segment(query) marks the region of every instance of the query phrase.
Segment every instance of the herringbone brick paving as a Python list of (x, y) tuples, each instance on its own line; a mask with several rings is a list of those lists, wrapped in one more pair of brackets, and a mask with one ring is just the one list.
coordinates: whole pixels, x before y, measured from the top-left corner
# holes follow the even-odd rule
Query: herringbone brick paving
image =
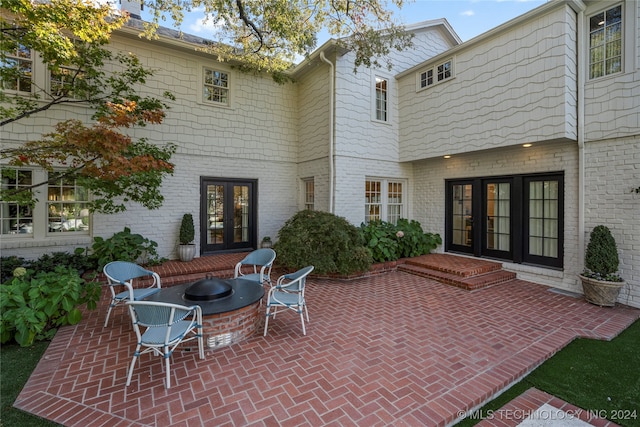
[(107, 305), (106, 292), (97, 311), (87, 312), (79, 325), (61, 328), (13, 406), (69, 426), (243, 426), (350, 426), (440, 426), (453, 424), (461, 413), (473, 409), (519, 379), (579, 335), (610, 340), (640, 316), (640, 310), (622, 306), (603, 308), (588, 304), (581, 299), (552, 292), (546, 287), (517, 279), (471, 292), (400, 271), (347, 281), (309, 278), (307, 294), (311, 321), (303, 337), (298, 317), (284, 312), (272, 321), (266, 338), (259, 332), (241, 344), (206, 352), (206, 360), (199, 360), (195, 351), (176, 352), (172, 361), (172, 389), (164, 389), (160, 359), (147, 356), (136, 367), (130, 387), (125, 387), (127, 368), (131, 360), (135, 338), (124, 309), (115, 308), (110, 327), (102, 328)]

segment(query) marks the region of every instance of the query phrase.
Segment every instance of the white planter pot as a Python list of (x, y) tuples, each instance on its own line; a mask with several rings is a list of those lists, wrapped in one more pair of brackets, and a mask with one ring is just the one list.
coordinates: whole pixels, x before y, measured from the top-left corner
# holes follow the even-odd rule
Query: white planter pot
[(178, 255), (180, 260), (186, 262), (192, 261), (195, 255), (196, 249), (195, 244), (189, 244), (185, 245), (179, 245), (178, 248)]

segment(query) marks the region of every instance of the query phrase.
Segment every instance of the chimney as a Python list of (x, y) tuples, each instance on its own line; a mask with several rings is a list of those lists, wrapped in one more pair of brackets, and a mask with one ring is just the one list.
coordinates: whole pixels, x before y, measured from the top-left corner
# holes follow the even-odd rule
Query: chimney
[(129, 12), (131, 18), (141, 20), (142, 3), (141, 0), (120, 0), (121, 6), (121, 10)]

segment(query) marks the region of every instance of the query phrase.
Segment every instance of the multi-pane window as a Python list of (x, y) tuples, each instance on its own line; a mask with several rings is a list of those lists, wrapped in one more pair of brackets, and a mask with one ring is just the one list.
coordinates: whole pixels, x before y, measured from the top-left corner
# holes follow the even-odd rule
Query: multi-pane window
[(590, 78), (596, 78), (620, 72), (622, 69), (622, 5), (618, 5), (593, 16), (589, 18), (589, 60)]
[(453, 61), (454, 60), (450, 59), (431, 68), (418, 73), (418, 88), (420, 89), (428, 87), (453, 77)]
[[(0, 227), (2, 235), (11, 234), (33, 234), (33, 211), (32, 206), (6, 202), (0, 200)], [(25, 190), (33, 184), (33, 172), (29, 170), (21, 170), (9, 168), (2, 168), (1, 177), (2, 175), (2, 186), (3, 190), (14, 191)]]
[(61, 67), (55, 71), (51, 71), (50, 86), (50, 92), (52, 97), (64, 97), (75, 98), (76, 96), (74, 90), (75, 82), (79, 79), (83, 78), (83, 74), (76, 69), (68, 67)]
[(59, 179), (55, 184), (49, 184), (47, 206), (49, 231), (56, 232), (83, 231), (88, 231), (89, 227), (89, 208), (88, 210), (89, 196), (88, 191), (84, 187), (78, 186), (74, 179)]
[(204, 94), (203, 92), (204, 101), (218, 104), (229, 105), (229, 75), (228, 73), (217, 70), (205, 68), (204, 71)]
[(314, 210), (315, 196), (315, 184), (313, 178), (303, 179), (304, 189), (304, 208), (307, 210)]
[(21, 92), (26, 92), (30, 93), (32, 91), (33, 65), (32, 51), (28, 48), (20, 44), (18, 44), (14, 51), (5, 51), (0, 66), (4, 69), (2, 81), (2, 88), (6, 90), (11, 90)]
[(375, 114), (376, 120), (384, 121), (388, 121), (388, 87), (389, 83), (387, 79), (379, 77), (375, 77)]
[(487, 223), (485, 229), (488, 250), (511, 251), (511, 246), (511, 183), (509, 182), (488, 182), (486, 185), (486, 219)]
[(385, 221), (396, 224), (399, 219), (404, 217), (404, 195), (403, 191), (404, 187), (403, 182), (390, 180), (378, 179), (371, 179), (365, 181), (365, 224), (377, 220)]
[(546, 180), (542, 181), (529, 181), (529, 255), (556, 258), (558, 257), (559, 224), (559, 182), (556, 180)]

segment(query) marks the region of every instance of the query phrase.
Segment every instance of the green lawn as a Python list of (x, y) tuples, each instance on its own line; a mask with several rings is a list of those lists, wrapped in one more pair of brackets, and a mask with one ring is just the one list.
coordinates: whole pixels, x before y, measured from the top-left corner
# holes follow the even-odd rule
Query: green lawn
[(26, 413), (12, 407), (15, 400), (30, 376), (44, 352), (48, 346), (49, 342), (40, 342), (26, 349), (15, 344), (0, 346), (0, 399), (2, 407), (0, 413), (0, 426), (12, 427), (15, 426), (25, 427), (38, 426), (59, 426), (57, 424)]
[[(623, 415), (622, 419), (611, 420), (626, 427), (640, 427), (640, 319), (610, 342), (586, 339), (577, 339), (503, 394), (483, 407), (482, 411), (496, 410), (529, 388), (535, 387), (586, 410), (602, 413)], [(12, 407), (14, 401), (49, 344), (45, 341), (28, 348), (22, 348), (16, 345), (5, 345), (0, 348), (1, 392), (2, 409), (0, 413), (0, 426), (56, 426), (57, 424), (27, 414)], [(457, 426), (472, 426), (481, 420), (462, 420)]]
[[(640, 319), (610, 342), (588, 339), (577, 339), (555, 355), (510, 389), (494, 400), (485, 405), (480, 413), (497, 410), (529, 388), (534, 387), (564, 400), (580, 408), (599, 414), (608, 414), (611, 421), (626, 427), (640, 426)], [(465, 419), (457, 426), (472, 426), (481, 421)]]

